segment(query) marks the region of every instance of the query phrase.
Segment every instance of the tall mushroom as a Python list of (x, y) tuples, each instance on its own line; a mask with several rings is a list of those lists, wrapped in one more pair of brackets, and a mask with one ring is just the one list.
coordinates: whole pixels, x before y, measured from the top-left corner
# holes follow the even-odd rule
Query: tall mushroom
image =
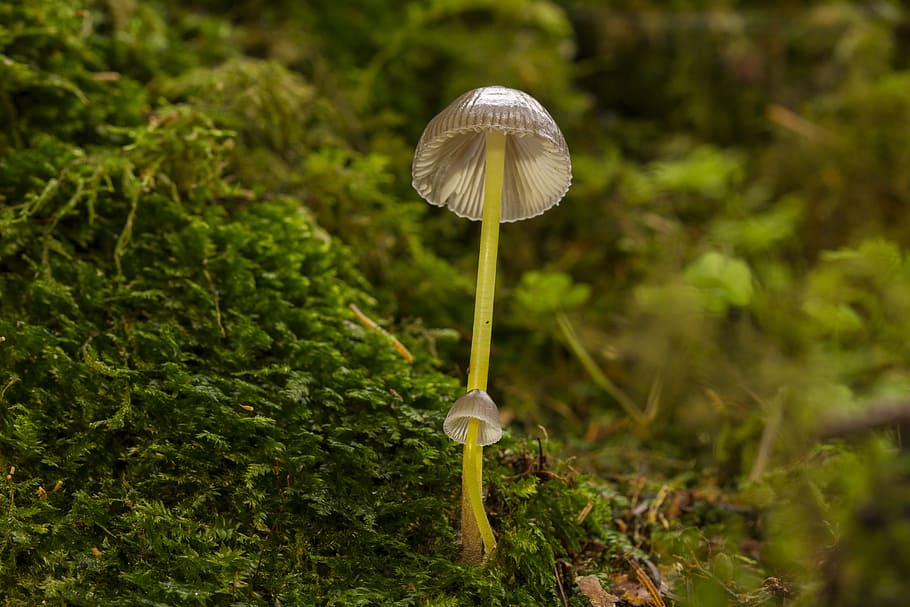
[(540, 103), (524, 92), (500, 86), (490, 86), (472, 90), (459, 97), (428, 123), (417, 145), (412, 166), (413, 188), (431, 204), (447, 207), (457, 215), (482, 222), (467, 394), (454, 403), (444, 426), (449, 437), (464, 444), (462, 489), (462, 526), (463, 560), (477, 564), (483, 560), (482, 542), (488, 554), (495, 548), (495, 539), (482, 504), (482, 446), (499, 440), (501, 433), (496, 405), (485, 391), (487, 387), (499, 228), (500, 222), (514, 222), (539, 215), (558, 203), (567, 192), (571, 182), (571, 164), (567, 145), (556, 123)]

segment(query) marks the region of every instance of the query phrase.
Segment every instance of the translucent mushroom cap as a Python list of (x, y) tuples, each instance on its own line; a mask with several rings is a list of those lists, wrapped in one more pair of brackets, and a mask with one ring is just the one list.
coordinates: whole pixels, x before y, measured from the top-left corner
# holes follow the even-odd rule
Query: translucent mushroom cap
[(503, 433), (499, 416), (498, 408), (488, 394), (482, 390), (476, 389), (470, 391), (455, 402), (448, 413), (443, 425), (444, 432), (452, 439), (462, 444), (466, 443), (468, 423), (471, 418), (476, 418), (479, 422), (477, 445), (484, 446), (495, 443), (500, 439)]
[(419, 194), (431, 204), (447, 207), (457, 215), (474, 220), (482, 219), (485, 158), (485, 131), (497, 130), (506, 134), (506, 149), (501, 218), (502, 222), (518, 221), (539, 215), (558, 203), (568, 191), (571, 181), (571, 163), (568, 148), (560, 130), (546, 109), (534, 98), (521, 91), (500, 86), (490, 86), (472, 90), (459, 97), (429, 122), (418, 143), (412, 165), (412, 184)]

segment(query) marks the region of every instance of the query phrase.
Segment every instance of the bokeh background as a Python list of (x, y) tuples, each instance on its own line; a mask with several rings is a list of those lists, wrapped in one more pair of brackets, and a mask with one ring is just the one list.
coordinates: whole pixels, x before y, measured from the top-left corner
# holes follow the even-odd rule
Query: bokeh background
[[(667, 600), (694, 605), (906, 605), (910, 565), (906, 441), (910, 387), (910, 144), (910, 12), (903, 2), (491, 0), (362, 1), (71, 1), (0, 4), (0, 200), (8, 221), (34, 214), (57, 193), (47, 190), (73, 149), (130, 148), (134, 128), (183, 122), (194, 125), (172, 142), (133, 144), (167, 180), (140, 187), (234, 200), (292, 200), (313, 219), (317, 236), (342, 251), (338, 273), (360, 291), (359, 304), (412, 351), (420, 371), (465, 381), (479, 225), (423, 202), (410, 186), (411, 153), (427, 121), (467, 89), (496, 83), (523, 90), (543, 102), (563, 130), (573, 157), (573, 187), (560, 205), (539, 218), (502, 227), (490, 387), (516, 440), (549, 442), (553, 454), (638, 500), (634, 482), (651, 482), (651, 505), (663, 484), (723, 511), (745, 512), (741, 528), (708, 514), (690, 528), (668, 527), (636, 545), (669, 575)], [(4, 272), (24, 272), (15, 240), (6, 239)], [(584, 604), (585, 597), (553, 591), (553, 600)], [(60, 216), (47, 215), (35, 228), (53, 230)], [(118, 180), (106, 177), (94, 187), (118, 192)], [(119, 264), (126, 245), (108, 237)]]

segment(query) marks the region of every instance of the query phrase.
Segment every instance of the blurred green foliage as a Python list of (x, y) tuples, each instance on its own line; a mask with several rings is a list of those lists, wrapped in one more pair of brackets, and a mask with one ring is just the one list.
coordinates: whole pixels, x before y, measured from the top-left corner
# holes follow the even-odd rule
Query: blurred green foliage
[[(907, 597), (907, 456), (899, 419), (871, 426), (863, 422), (883, 404), (910, 401), (910, 233), (908, 157), (910, 134), (910, 15), (902, 3), (592, 0), (448, 0), (340, 3), (92, 0), (0, 3), (0, 336), (0, 463), (9, 474), (0, 504), (0, 597), (8, 603), (131, 604), (137, 595), (160, 604), (587, 604), (572, 576), (595, 572), (628, 605), (649, 599), (622, 594), (632, 559), (654, 562), (680, 605), (904, 605)], [(491, 449), (488, 504), (503, 550), (487, 570), (455, 565), (458, 455), (435, 430), (466, 371), (478, 226), (422, 202), (410, 187), (410, 154), (426, 122), (459, 93), (493, 82), (526, 90), (546, 105), (563, 129), (573, 155), (574, 184), (563, 203), (543, 217), (503, 227), (490, 390), (512, 422), (505, 446)], [(410, 368), (378, 333), (357, 326), (346, 305), (356, 302), (402, 339), (417, 358)], [(830, 437), (823, 428), (842, 417), (853, 430)]]

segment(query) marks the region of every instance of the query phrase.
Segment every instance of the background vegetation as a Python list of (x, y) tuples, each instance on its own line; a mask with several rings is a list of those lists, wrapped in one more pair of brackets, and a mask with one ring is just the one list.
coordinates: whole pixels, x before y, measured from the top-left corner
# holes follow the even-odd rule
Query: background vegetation
[[(4, 604), (403, 605), (906, 605), (910, 564), (910, 461), (906, 454), (910, 376), (910, 213), (910, 19), (902, 2), (438, 0), (419, 2), (36, 0), (0, 3), (0, 467), (0, 599)], [(487, 451), (490, 515), (503, 543), (496, 559), (481, 570), (457, 564), (458, 451), (438, 430), (465, 377), (478, 226), (424, 203), (410, 187), (410, 154), (426, 122), (459, 93), (492, 82), (526, 90), (550, 108), (574, 155), (574, 186), (562, 204), (542, 217), (503, 227), (490, 391), (511, 423), (504, 442)], [(348, 306), (354, 303), (405, 343), (416, 359), (409, 365), (382, 334), (359, 325)]]

